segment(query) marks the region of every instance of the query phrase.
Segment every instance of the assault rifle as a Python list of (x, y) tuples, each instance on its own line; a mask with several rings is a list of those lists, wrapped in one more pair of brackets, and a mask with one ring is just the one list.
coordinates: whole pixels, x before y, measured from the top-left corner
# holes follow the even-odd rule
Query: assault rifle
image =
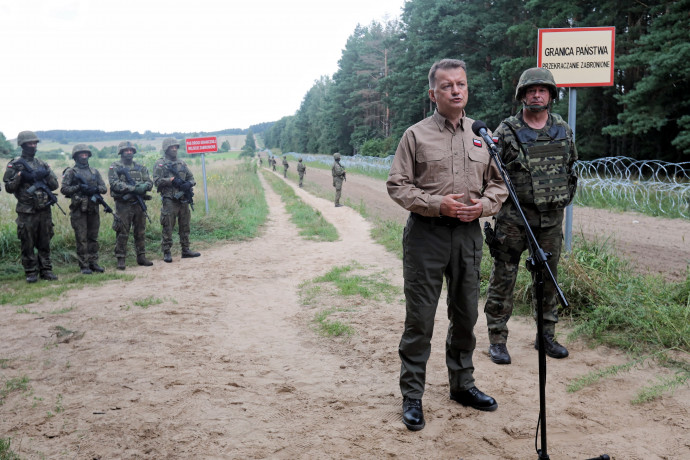
[[(65, 211), (61, 207), (58, 202), (58, 198), (50, 189), (45, 183), (42, 178), (37, 180), (36, 181), (35, 176), (32, 184), (27, 191), (29, 194), (33, 194), (37, 190), (41, 190), (47, 194), (48, 198), (48, 206), (56, 205), (61, 212), (66, 215)], [(24, 158), (20, 158), (14, 161), (23, 166), (25, 171), (31, 175), (35, 172)]]
[[(121, 174), (124, 176), (128, 185), (136, 186), (136, 182), (131, 176), (129, 172), (126, 168), (120, 168), (116, 171), (118, 175)], [(151, 223), (151, 220), (147, 212), (147, 207), (142, 197), (136, 193), (132, 194), (141, 208), (149, 223)]]
[[(184, 195), (186, 202), (190, 204), (191, 210), (194, 211), (194, 202), (193, 198), (194, 194), (190, 183), (190, 187), (186, 190), (182, 189), (178, 186)], [(174, 179), (183, 182), (188, 182), (181, 179), (179, 175), (177, 168), (173, 168), (173, 164), (167, 163), (165, 166), (168, 171), (172, 174)]]
[[(106, 213), (110, 213), (114, 215), (113, 209), (112, 209), (98, 192), (96, 192), (89, 197), (89, 200), (98, 205), (98, 204), (102, 205)], [(78, 174), (74, 173), (74, 177), (85, 186), (89, 187), (88, 182), (82, 177)], [(83, 188), (82, 191), (83, 193)]]

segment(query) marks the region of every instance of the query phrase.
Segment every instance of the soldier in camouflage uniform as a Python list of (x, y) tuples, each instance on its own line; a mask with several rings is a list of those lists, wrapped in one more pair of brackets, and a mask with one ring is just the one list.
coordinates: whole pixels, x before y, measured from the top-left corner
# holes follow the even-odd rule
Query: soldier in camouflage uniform
[(75, 235), (77, 258), (82, 274), (91, 274), (95, 271), (101, 273), (105, 270), (98, 265), (99, 251), (98, 235), (100, 226), (100, 215), (99, 204), (90, 199), (95, 194), (103, 194), (108, 191), (98, 170), (89, 166), (88, 160), (92, 155), (90, 148), (84, 144), (78, 144), (73, 147), (72, 156), (75, 162), (75, 166), (64, 170), (60, 193), (71, 199), (70, 210), (70, 219)]
[(275, 157), (271, 157), (269, 161), (272, 167), (272, 171), (276, 171), (276, 165), (277, 161), (276, 161)]
[(343, 182), (346, 181), (346, 172), (344, 167), (340, 165), (340, 160), (341, 156), (339, 152), (333, 154), (334, 162), (332, 167), (333, 185), (336, 189), (335, 194), (335, 207), (339, 207), (344, 206), (340, 202), (342, 186)]
[(284, 178), (288, 177), (287, 176), (287, 171), (289, 167), (289, 166), (286, 155), (285, 157), (284, 155), (282, 159), (282, 163), (284, 170)]
[(26, 277), (27, 283), (34, 283), (40, 278), (48, 281), (57, 280), (57, 276), (52, 273), (52, 264), (50, 256), (50, 242), (54, 234), (50, 198), (47, 192), (33, 185), (37, 181), (45, 184), (51, 192), (58, 188), (58, 180), (47, 163), (35, 157), (39, 140), (35, 133), (28, 131), (23, 131), (18, 134), (17, 142), (22, 150), (21, 156), (14, 159), (8, 163), (3, 179), (6, 192), (14, 194), (17, 199), (16, 212), (17, 235), (21, 242), (21, 258)]
[[(117, 260), (117, 269), (125, 270), (126, 248), (130, 230), (133, 226), (135, 248), (137, 256), (137, 264), (144, 266), (152, 266), (152, 262), (146, 258), (145, 237), (146, 217), (143, 209), (136, 197), (141, 197), (143, 201), (151, 198), (147, 194), (154, 186), (146, 167), (133, 161), (133, 157), (136, 152), (134, 144), (128, 141), (119, 142), (118, 150), (121, 160), (115, 162), (110, 166), (108, 176), (111, 195), (115, 201), (117, 218), (114, 219), (113, 228), (116, 232), (115, 256)], [(128, 183), (127, 174), (133, 179), (133, 184)]]
[(299, 158), (297, 167), (297, 171), (299, 176), (299, 187), (301, 188), (303, 185), (303, 179), (306, 172), (306, 167), (303, 163), (303, 159)]
[(196, 183), (192, 174), (185, 162), (177, 158), (177, 154), (180, 143), (173, 138), (168, 138), (163, 141), (162, 148), (165, 156), (157, 160), (153, 175), (154, 184), (161, 195), (162, 202), (160, 222), (162, 227), (162, 239), (161, 246), (164, 256), (164, 261), (168, 263), (172, 262), (171, 250), (172, 244), (172, 234), (176, 220), (178, 221), (181, 250), (181, 258), (188, 258), (201, 256), (199, 252), (191, 251), (189, 238), (191, 217), (190, 206), (193, 202), (193, 194), (192, 189)]
[[(533, 68), (524, 71), (519, 81), (515, 97), (525, 105), (516, 115), (503, 120), (494, 133), (507, 172), (515, 188), (521, 207), (538, 242), (545, 252), (552, 254), (548, 261), (550, 269), (556, 277), (563, 236), (562, 228), (564, 209), (573, 199), (578, 181), (572, 166), (578, 157), (571, 128), (559, 115), (550, 112), (552, 102), (557, 98), (558, 90), (552, 74), (547, 69)], [(508, 335), (507, 323), (513, 311), (513, 294), (521, 255), (527, 248), (527, 240), (523, 222), (511, 200), (507, 200), (495, 218), (494, 230), (486, 235), (494, 262), (489, 284), (485, 308), (490, 342), (489, 355), (496, 364), (510, 364), (511, 359), (506, 346)], [(545, 353), (554, 358), (566, 358), (569, 351), (554, 339), (556, 324), (558, 320), (558, 302), (555, 287), (548, 279), (544, 286), (543, 316)], [(536, 320), (535, 273), (532, 285), (534, 316)]]

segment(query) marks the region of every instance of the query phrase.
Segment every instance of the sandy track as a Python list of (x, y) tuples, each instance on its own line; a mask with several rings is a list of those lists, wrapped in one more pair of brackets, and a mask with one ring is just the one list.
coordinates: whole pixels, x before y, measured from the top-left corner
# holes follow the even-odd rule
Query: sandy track
[[(411, 433), (401, 424), (397, 347), (404, 317), (402, 295), (393, 301), (357, 301), (348, 319), (358, 333), (347, 339), (326, 339), (316, 334), (310, 325), (316, 308), (301, 305), (298, 285), (339, 265), (355, 262), (371, 272), (382, 273), (393, 285), (402, 286), (401, 262), (372, 242), (368, 235), (369, 224), (350, 208), (334, 208), (332, 204), (296, 188), (297, 194), (337, 227), (341, 238), (333, 243), (302, 242), (277, 196), (265, 186), (271, 214), (262, 236), (252, 241), (223, 245), (204, 252), (202, 257), (127, 269), (138, 276), (131, 282), (112, 282), (96, 289), (71, 291), (58, 301), (30, 306), (35, 315), (15, 313), (15, 307), (3, 305), (6, 321), (0, 326), (5, 342), (2, 358), (9, 359), (2, 377), (28, 376), (31, 391), (11, 393), (0, 408), (0, 436), (13, 438), (13, 449), (25, 458), (220, 458), (345, 458), (534, 459), (533, 440), (538, 410), (536, 353), (532, 346), (535, 328), (530, 319), (511, 319), (511, 366), (496, 366), (486, 357), (487, 340), (483, 315), (476, 329), (478, 341), (475, 363), (478, 386), (498, 400), (499, 410), (486, 414), (449, 402), (443, 347), (446, 324), (443, 304), (439, 308), (424, 400), (427, 426), (422, 432)], [(574, 342), (569, 359), (548, 362), (547, 417), (551, 458), (587, 458), (606, 453), (622, 459), (689, 458), (690, 391), (686, 386), (652, 404), (633, 406), (629, 402), (638, 389), (670, 371), (648, 364), (570, 395), (564, 389), (571, 378), (627, 360), (623, 353), (605, 348), (592, 349)], [(82, 338), (56, 344), (49, 328), (58, 325), (86, 333)], [(144, 309), (133, 303), (150, 295), (164, 301)], [(354, 188), (352, 176), (343, 190), (347, 198)], [(48, 312), (72, 308), (60, 316)]]

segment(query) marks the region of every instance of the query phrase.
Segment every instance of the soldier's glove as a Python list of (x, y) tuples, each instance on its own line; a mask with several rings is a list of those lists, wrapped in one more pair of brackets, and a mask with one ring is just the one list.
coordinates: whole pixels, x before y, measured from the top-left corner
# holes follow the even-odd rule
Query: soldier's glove
[(179, 186), (179, 189), (184, 192), (186, 192), (190, 190), (193, 186), (191, 182), (187, 181), (183, 181), (182, 185)]
[(79, 184), (80, 191), (84, 194), (89, 194), (89, 189), (90, 189), (89, 185), (82, 183), (83, 184)]
[(22, 170), (21, 172), (21, 176), (22, 182), (29, 183), (33, 183), (35, 180), (35, 176), (33, 172), (29, 172), (28, 170)]
[(147, 184), (143, 183), (142, 183), (135, 185), (135, 189), (134, 192), (138, 195), (144, 195), (148, 190)]
[(173, 179), (172, 184), (177, 188), (181, 188), (183, 183), (186, 182), (177, 177)]
[(41, 181), (46, 178), (49, 174), (49, 170), (43, 168), (39, 168), (33, 171), (33, 176), (36, 182), (37, 181)]
[(88, 195), (94, 195), (98, 193), (98, 187), (96, 186), (89, 186), (87, 192)]

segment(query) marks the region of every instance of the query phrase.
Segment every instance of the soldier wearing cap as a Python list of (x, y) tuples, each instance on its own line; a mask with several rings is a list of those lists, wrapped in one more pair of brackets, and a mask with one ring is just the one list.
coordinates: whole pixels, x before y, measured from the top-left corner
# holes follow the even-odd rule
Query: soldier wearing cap
[(47, 163), (35, 157), (37, 146), (40, 141), (33, 131), (23, 131), (18, 134), (17, 141), (22, 150), (21, 156), (9, 161), (3, 179), (6, 192), (14, 194), (17, 199), (16, 212), (17, 235), (21, 242), (21, 258), (26, 277), (27, 283), (35, 283), (39, 278), (50, 281), (59, 279), (52, 272), (52, 264), (50, 254), (50, 242), (54, 234), (51, 207), (51, 199), (46, 191), (33, 185), (37, 182), (44, 183), (51, 192), (58, 188), (58, 179)]
[[(551, 112), (552, 103), (558, 97), (558, 89), (551, 71), (541, 68), (531, 68), (522, 73), (514, 97), (524, 105), (516, 115), (504, 119), (494, 133), (507, 172), (516, 190), (520, 205), (539, 244), (546, 253), (552, 253), (547, 265), (556, 277), (563, 236), (562, 229), (564, 209), (572, 200), (576, 191), (577, 179), (573, 168), (577, 155), (572, 130), (559, 115)], [(513, 311), (513, 294), (521, 255), (527, 248), (527, 239), (523, 222), (512, 201), (508, 200), (494, 219), (494, 236), (489, 244), (494, 263), (488, 289), (485, 308), (490, 342), (489, 355), (492, 361), (498, 364), (511, 364), (511, 359), (507, 349), (508, 328), (507, 323)], [(550, 357), (560, 359), (568, 356), (568, 350), (554, 339), (555, 326), (558, 321), (558, 301), (553, 283), (545, 282), (543, 312), (545, 353)], [(533, 272), (533, 312), (536, 320), (536, 298)]]
[(335, 189), (335, 207), (341, 207), (343, 206), (340, 202), (342, 187), (344, 181), (346, 181), (346, 172), (344, 167), (340, 163), (341, 156), (339, 152), (333, 153), (334, 163), (332, 169), (333, 185)]
[(297, 170), (299, 177), (299, 187), (301, 188), (303, 185), (303, 179), (306, 172), (306, 167), (303, 163), (303, 159), (300, 157), (298, 161)]
[(196, 183), (192, 174), (185, 162), (177, 157), (179, 142), (173, 138), (165, 138), (162, 145), (164, 156), (157, 160), (153, 173), (154, 184), (161, 196), (162, 202), (160, 221), (162, 228), (162, 238), (161, 247), (164, 257), (164, 261), (168, 263), (172, 262), (171, 250), (173, 229), (177, 219), (182, 258), (198, 257), (201, 253), (190, 250), (190, 242), (189, 238), (191, 217), (190, 207), (193, 194), (192, 189)]
[(130, 230), (133, 226), (135, 248), (138, 265), (147, 266), (154, 264), (146, 258), (145, 237), (146, 215), (137, 196), (146, 201), (152, 198), (146, 193), (153, 189), (153, 182), (149, 175), (148, 169), (143, 165), (137, 163), (132, 159), (137, 149), (131, 141), (123, 141), (118, 144), (118, 153), (121, 159), (110, 166), (108, 173), (110, 192), (115, 201), (117, 218), (114, 219), (113, 228), (116, 232), (115, 256), (117, 260), (117, 269), (124, 270), (126, 266), (126, 248)]
[(64, 169), (60, 193), (71, 199), (70, 210), (70, 219), (75, 235), (77, 258), (82, 274), (103, 273), (104, 269), (98, 264), (99, 254), (98, 236), (100, 227), (100, 213), (99, 204), (90, 199), (93, 195), (107, 193), (107, 188), (98, 170), (89, 166), (89, 159), (92, 155), (90, 148), (85, 144), (78, 144), (73, 147), (72, 156), (75, 162), (73, 167)]

